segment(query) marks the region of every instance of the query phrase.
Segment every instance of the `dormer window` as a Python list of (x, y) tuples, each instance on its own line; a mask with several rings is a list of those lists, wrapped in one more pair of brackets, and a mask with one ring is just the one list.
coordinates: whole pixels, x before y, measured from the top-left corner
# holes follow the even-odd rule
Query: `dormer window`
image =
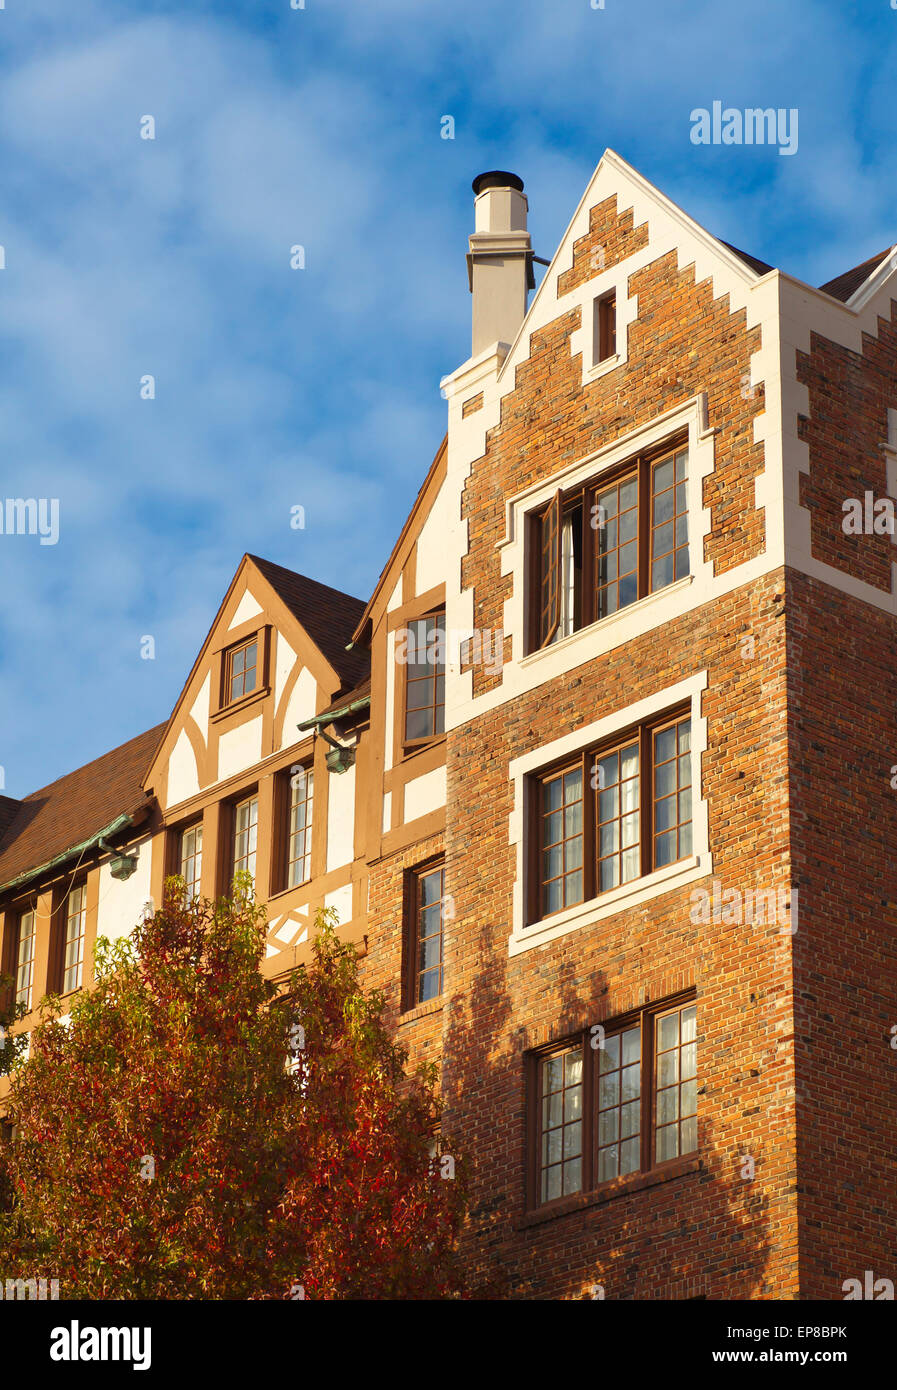
[(569, 492), (558, 491), (550, 503), (533, 517), (533, 605), (530, 650), (540, 649), (616, 612), (688, 575), (689, 571), (687, 500), (687, 448), (667, 446), (662, 452), (641, 455)]
[(217, 692), (217, 701), (210, 713), (211, 720), (227, 720), (235, 712), (262, 699), (270, 692), (271, 627), (267, 625), (250, 629), (245, 626), (231, 640), (231, 645), (219, 648), (216, 654), (215, 688)]
[(225, 655), (225, 703), (230, 704), (255, 690), (258, 682), (258, 638), (254, 637), (249, 641), (229, 650)]

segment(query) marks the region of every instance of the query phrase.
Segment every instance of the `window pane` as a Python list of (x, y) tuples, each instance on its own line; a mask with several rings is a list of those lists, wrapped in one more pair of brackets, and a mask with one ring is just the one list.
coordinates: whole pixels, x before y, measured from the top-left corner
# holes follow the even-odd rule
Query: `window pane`
[(674, 563), (672, 553), (652, 562), (652, 588), (656, 590), (666, 586), (672, 582), (674, 577)]
[(638, 1170), (640, 1165), (640, 1142), (637, 1136), (624, 1141), (620, 1147), (620, 1175), (622, 1176)]
[(405, 630), (405, 741), (415, 741), (433, 737), (444, 731), (444, 706), (445, 638), (444, 615), (433, 615), (410, 622)]
[(674, 460), (670, 459), (656, 465), (654, 471), (654, 487), (655, 493), (659, 493), (666, 489), (670, 488), (674, 481)]
[(668, 1050), (677, 1044), (679, 1040), (679, 1013), (673, 1013), (663, 1016), (658, 1023), (658, 1050)]
[(599, 761), (604, 789), (599, 792), (597, 802), (598, 891), (603, 892), (638, 875), (640, 829), (639, 800), (639, 769), (638, 746), (636, 742), (603, 756)]
[[(620, 1135), (625, 1138), (637, 1134), (640, 1128), (640, 1105), (638, 1100), (621, 1106), (619, 1113), (620, 1117)], [(617, 1111), (605, 1113), (617, 1115)]]
[(638, 501), (637, 478), (631, 477), (597, 495), (600, 505), (604, 508), (605, 524), (596, 532), (595, 563), (596, 614), (599, 619), (616, 611), (634, 601), (638, 594), (638, 544)]
[(237, 805), (234, 810), (234, 874), (247, 871), (254, 880), (256, 865), (258, 799), (254, 797)]
[(408, 711), (406, 718), (406, 737), (410, 740), (414, 740), (428, 737), (431, 731), (430, 710), (422, 711)]
[(615, 1144), (599, 1151), (598, 1176), (599, 1181), (605, 1181), (618, 1176), (618, 1148)]
[(606, 1039), (604, 1048), (600, 1050), (597, 1105), (598, 1119), (596, 1132), (598, 1181), (604, 1181), (621, 1173), (635, 1171), (640, 1167), (641, 1090), (640, 1075), (641, 1027), (634, 1027)]
[(675, 725), (656, 731), (654, 737), (654, 831), (654, 867), (658, 868), (686, 857), (692, 850), (692, 803), (690, 790), (691, 766), (689, 753), (690, 739), (690, 721), (686, 719)]
[(67, 993), (80, 987), (82, 982), (83, 949), (86, 913), (86, 888), (82, 884), (70, 891), (66, 904), (66, 914), (63, 967), (63, 992)]
[(655, 1022), (656, 1058), (656, 1157), (658, 1162), (695, 1150), (697, 1146), (697, 1079), (696, 1006), (692, 1004), (659, 1017)]
[(678, 1128), (675, 1124), (658, 1128), (657, 1135), (657, 1159), (661, 1162), (677, 1156), (678, 1152)]
[(687, 453), (683, 451), (673, 459), (665, 460), (654, 466), (652, 473), (651, 588), (657, 590), (689, 573), (687, 537), (686, 469)]
[(544, 781), (541, 790), (541, 899), (543, 916), (583, 900), (583, 834), (582, 769), (579, 765)]
[(542, 1107), (542, 1128), (539, 1147), (541, 1169), (540, 1184), (543, 1200), (549, 1200), (581, 1190), (582, 1118), (582, 1053), (580, 1048), (572, 1048), (564, 1054), (543, 1060), (539, 1069), (543, 1096), (550, 1096), (552, 1104)]
[(414, 935), (417, 953), (415, 986), (413, 1003), (421, 1003), (442, 993), (443, 985), (444, 922), (445, 918), (445, 874), (444, 864), (414, 875)]
[(35, 947), (35, 911), (28, 911), (21, 914), (19, 919), (16, 958), (16, 1003), (23, 1004), (28, 1010), (31, 1006), (31, 992)]

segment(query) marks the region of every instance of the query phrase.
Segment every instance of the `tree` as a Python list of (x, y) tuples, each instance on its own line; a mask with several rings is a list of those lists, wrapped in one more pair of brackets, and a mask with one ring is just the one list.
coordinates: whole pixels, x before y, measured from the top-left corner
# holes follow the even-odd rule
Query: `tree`
[(361, 988), (355, 949), (339, 942), (333, 912), (318, 913), (311, 963), (295, 972), (285, 993), (261, 975), (265, 913), (254, 904), (248, 883), (238, 879), (232, 900), (190, 902), (180, 879), (171, 879), (161, 908), (124, 940), (96, 943), (95, 987), (79, 996), (64, 1024), (59, 999), (48, 998), (32, 1038), (30, 1058), (13, 1069), (10, 1114), (19, 1129), (14, 1143), (0, 1138), (0, 1187), (5, 1172), (15, 1194), (14, 1210), (0, 1218), (0, 1276), (57, 1278), (63, 1298), (424, 1298), (458, 1296), (464, 1287), (456, 1244), (466, 1209), (464, 1165), (453, 1153), (433, 1154), (439, 1111), (433, 1067), (405, 1076), (406, 1052), (389, 1036), (381, 993)]

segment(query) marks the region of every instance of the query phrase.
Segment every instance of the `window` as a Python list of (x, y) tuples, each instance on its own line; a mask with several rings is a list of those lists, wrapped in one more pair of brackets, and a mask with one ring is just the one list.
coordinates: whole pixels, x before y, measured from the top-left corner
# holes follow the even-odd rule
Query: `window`
[(17, 1004), (23, 1004), (30, 1011), (35, 951), (35, 912), (30, 910), (20, 913), (17, 928), (15, 998)]
[(543, 1060), (540, 1067), (541, 1090), (540, 1201), (545, 1202), (580, 1191), (582, 1187), (582, 1133), (583, 1099), (582, 1090), (583, 1056), (581, 1046)]
[(255, 637), (249, 641), (225, 653), (225, 704), (230, 704), (256, 689), (258, 669), (258, 638)]
[(404, 633), (405, 644), (401, 658), (406, 664), (404, 732), (405, 745), (424, 742), (444, 733), (445, 641), (445, 614), (439, 613), (409, 622)]
[(235, 805), (234, 815), (233, 874), (247, 871), (255, 882), (258, 823), (258, 800), (255, 795)]
[(560, 492), (533, 518), (534, 542), (531, 548), (534, 564), (530, 650), (542, 648), (661, 589), (689, 574), (687, 511), (687, 448), (667, 449), (663, 454), (639, 456), (600, 481), (593, 481), (567, 493)]
[(414, 870), (410, 875), (408, 899), (408, 928), (407, 935), (405, 1008), (410, 1008), (438, 997), (443, 991), (443, 944), (445, 912), (445, 864), (441, 862)]
[(182, 831), (180, 837), (178, 871), (185, 881), (188, 898), (195, 899), (199, 897), (202, 865), (202, 850), (203, 828), (200, 823)]
[(616, 296), (614, 291), (594, 301), (594, 350), (593, 357), (596, 364), (616, 355)]
[(287, 853), (286, 887), (294, 887), (311, 879), (311, 862), (313, 803), (313, 771), (301, 767), (289, 779), (289, 819)]
[(597, 1029), (590, 1029), (559, 1047), (530, 1056), (529, 1167), (531, 1206), (551, 1202), (637, 1172), (647, 1171), (697, 1151), (697, 1052), (696, 1003), (680, 996), (678, 1000), (649, 1005)]
[(83, 959), (86, 924), (86, 885), (82, 884), (70, 890), (65, 906), (65, 925), (62, 993), (67, 993), (79, 988), (82, 983)]
[(647, 723), (607, 743), (586, 749), (574, 758), (537, 776), (533, 781), (532, 851), (530, 860), (529, 921), (538, 921), (692, 855), (692, 823), (690, 717), (668, 713), (659, 721)]

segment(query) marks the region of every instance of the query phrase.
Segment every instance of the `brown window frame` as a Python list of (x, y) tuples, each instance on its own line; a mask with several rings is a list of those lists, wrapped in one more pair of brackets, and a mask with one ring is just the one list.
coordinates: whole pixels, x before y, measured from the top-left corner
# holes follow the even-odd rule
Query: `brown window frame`
[[(200, 871), (198, 878), (185, 881), (189, 893), (191, 884), (195, 884), (194, 898), (200, 897), (201, 893), (202, 868), (205, 845), (205, 836), (203, 832), (203, 819), (199, 818), (177, 827), (173, 835), (172, 862), (172, 873), (183, 878), (184, 853), (183, 844), (185, 836), (197, 830), (202, 838), (199, 850)], [(191, 857), (195, 863), (196, 853), (195, 847)]]
[[(442, 688), (443, 696), (441, 703), (436, 701), (431, 705), (418, 707), (418, 709), (429, 709), (433, 711), (434, 732), (418, 737), (409, 737), (407, 730), (409, 713), (418, 711), (409, 711), (408, 706), (409, 683), (413, 682), (418, 683), (431, 678), (427, 677), (409, 677), (409, 664), (406, 660), (402, 665), (401, 691), (402, 695), (400, 717), (401, 746), (404, 751), (413, 751), (431, 744), (445, 736), (445, 686), (446, 664), (436, 663), (433, 677), (435, 698), (436, 688), (435, 683), (441, 674), (443, 684)], [(408, 619), (402, 623), (399, 632), (406, 632), (418, 623), (425, 623), (432, 619), (441, 619), (442, 630), (445, 635), (445, 607), (438, 607)], [(435, 725), (439, 723), (438, 710), (442, 710), (442, 729), (435, 729)]]
[[(313, 761), (309, 759), (282, 771), (278, 776), (275, 791), (275, 810), (276, 826), (274, 838), (273, 874), (272, 895), (300, 888), (310, 883), (314, 876), (315, 816), (314, 770)], [(311, 795), (304, 798), (306, 809), (311, 803), (311, 819), (307, 821), (306, 827), (309, 833), (310, 842), (302, 858), (308, 858), (309, 871), (307, 876), (294, 885), (289, 882), (292, 862), (291, 858), (293, 797), (292, 779), (301, 769), (311, 782)]]
[[(54, 934), (55, 943), (50, 974), (52, 985), (51, 992), (63, 995), (75, 992), (84, 985), (85, 952), (88, 922), (87, 878), (83, 876), (55, 894), (54, 915), (56, 921)], [(74, 939), (81, 942), (81, 958), (78, 966), (79, 982), (70, 988), (65, 987), (67, 970), (65, 960), (68, 943), (69, 906), (75, 892), (82, 892), (81, 924), (82, 929), (80, 936)]]
[[(594, 773), (600, 759), (637, 741), (639, 752), (638, 793), (639, 839), (639, 872), (626, 883), (635, 883), (661, 867), (680, 862), (693, 854), (693, 830), (691, 850), (662, 865), (656, 865), (656, 839), (676, 828), (678, 849), (679, 825), (694, 824), (695, 803), (700, 791), (693, 780), (688, 785), (691, 795), (691, 819), (659, 831), (655, 827), (656, 801), (667, 800), (670, 794), (657, 798), (655, 786), (655, 739), (666, 729), (686, 721), (693, 724), (690, 702), (686, 702), (616, 732), (597, 742), (587, 745), (575, 755), (556, 760), (535, 772), (528, 779), (526, 882), (527, 927), (538, 924), (569, 908), (592, 901), (622, 885), (623, 880), (605, 889), (599, 889), (599, 864), (600, 788)], [(549, 813), (544, 810), (544, 787), (561, 776), (575, 771), (580, 771), (582, 792), (582, 856), (581, 861), (582, 897), (548, 912), (543, 910), (542, 893), (544, 883), (556, 879), (542, 880), (543, 862), (542, 821)], [(693, 768), (690, 730), (688, 757), (690, 776)], [(687, 788), (678, 783), (678, 770), (675, 796)], [(659, 767), (671, 760), (661, 760)]]
[(12, 935), (13, 956), (12, 960), (13, 988), (13, 1001), (17, 1004), (21, 1002), (19, 997), (22, 992), (19, 979), (22, 963), (20, 959), (21, 954), (23, 922), (29, 915), (32, 919), (30, 937), (31, 954), (27, 963), (30, 968), (25, 1000), (29, 1013), (34, 1006), (34, 993), (37, 933), (37, 912), (35, 907), (22, 907), (16, 911), (14, 929)]
[(594, 327), (594, 366), (604, 362), (616, 356), (616, 290), (612, 290), (596, 299), (594, 303), (595, 320)]
[[(562, 620), (563, 556), (563, 535), (565, 519), (573, 518), (574, 551), (579, 550), (579, 572), (576, 597), (578, 616), (571, 629), (578, 632), (677, 582), (675, 556), (684, 549), (686, 563), (690, 565), (687, 486), (689, 461), (687, 432), (678, 431), (671, 439), (638, 453), (565, 492), (559, 489), (551, 499), (528, 516), (528, 587), (529, 607), (527, 651), (532, 652), (548, 647), (554, 641)], [(628, 603), (599, 614), (598, 591), (609, 586), (600, 584), (600, 552), (597, 538), (601, 520), (599, 495), (634, 478), (637, 484), (636, 567), (636, 595)], [(682, 454), (686, 454), (684, 479), (672, 479), (674, 548), (661, 554), (658, 561), (673, 553), (674, 577), (664, 584), (654, 587), (654, 538), (660, 524), (653, 524), (655, 469)], [(685, 505), (681, 510), (676, 507), (677, 482), (686, 484)], [(686, 541), (675, 542), (676, 522), (685, 516)], [(677, 578), (686, 578), (691, 568)]]
[[(409, 869), (405, 872), (404, 911), (405, 920), (403, 936), (405, 945), (402, 990), (403, 1013), (440, 998), (444, 992), (445, 982), (444, 978), (445, 900), (445, 860), (443, 855), (439, 855)], [(420, 891), (420, 883), (423, 878), (438, 871), (441, 873), (440, 920), (439, 933), (440, 939), (439, 988), (436, 994), (424, 1000), (419, 998), (421, 977), (429, 971), (419, 970), (418, 957), (421, 942), (420, 931), (420, 917), (422, 910)]]
[[(225, 650), (223, 654), (223, 690), (222, 707), (229, 707), (256, 693), (262, 685), (264, 661), (263, 646), (260, 632)], [(233, 693), (234, 674), (233, 669), (234, 660), (241, 653), (247, 652), (251, 647), (255, 647), (255, 660), (251, 668), (244, 663), (240, 674), (243, 679), (243, 687), (237, 695)], [(255, 673), (255, 681), (250, 689), (245, 689), (245, 678), (249, 669)]]
[(255, 860), (254, 869), (252, 874), (255, 891), (259, 892), (258, 875), (259, 826), (260, 799), (258, 786), (245, 791), (230, 801), (227, 819), (228, 841), (228, 854), (225, 861), (228, 866), (228, 878), (224, 888), (225, 895), (229, 895), (232, 889), (234, 878), (238, 870), (236, 861), (237, 855), (237, 818), (239, 809), (243, 806), (255, 801), (256, 805), (255, 825), (256, 833), (256, 840), (254, 852)]
[[(700, 1133), (694, 1148), (665, 1159), (657, 1159), (657, 1130), (658, 1094), (656, 1065), (659, 1019), (697, 1004), (697, 990), (693, 986), (660, 1000), (653, 1001), (601, 1022), (605, 1042), (635, 1027), (639, 1027), (639, 1165), (628, 1173), (598, 1178), (600, 1056), (604, 1048), (596, 1046), (598, 1025), (592, 1024), (575, 1033), (526, 1054), (526, 1210), (543, 1210), (609, 1186), (665, 1169), (689, 1159), (697, 1158), (700, 1152)], [(579, 1189), (553, 1198), (542, 1198), (543, 1063), (578, 1050), (581, 1054), (581, 1181)], [(696, 1015), (694, 1039), (696, 1059), (695, 1094), (700, 1094), (701, 1077), (699, 1048), (700, 1038)]]

